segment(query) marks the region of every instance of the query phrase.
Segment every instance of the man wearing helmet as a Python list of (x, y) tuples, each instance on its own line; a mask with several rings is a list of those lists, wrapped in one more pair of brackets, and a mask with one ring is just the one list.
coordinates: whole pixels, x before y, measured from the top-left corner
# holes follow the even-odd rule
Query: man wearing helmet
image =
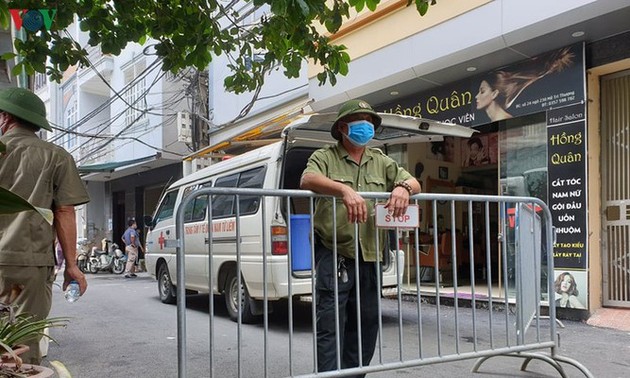
[[(9, 190), (28, 200), (34, 206), (51, 209), (54, 215), (53, 226), (49, 225), (37, 212), (29, 211), (0, 216), (0, 302), (14, 306), (18, 313), (28, 313), (42, 319), (48, 316), (52, 302), (52, 284), (55, 278), (53, 246), (57, 235), (62, 248), (66, 264), (63, 287), (64, 291), (72, 279), (79, 283), (81, 294), (87, 289), (87, 280), (76, 264), (76, 223), (74, 206), (87, 203), (89, 198), (71, 155), (61, 147), (39, 139), (35, 133), (41, 129), (52, 130), (46, 118), (45, 105), (38, 96), (23, 88), (0, 89), (0, 140), (6, 147), (6, 152), (0, 156), (0, 186)], [(38, 339), (29, 343), (30, 350), (22, 359), (28, 363), (39, 364), (41, 360)]]
[[(318, 363), (318, 372), (368, 365), (374, 352), (378, 328), (378, 301), (380, 297), (380, 289), (377, 285), (376, 259), (382, 259), (384, 232), (379, 233), (380, 246), (376, 245), (376, 230), (374, 212), (375, 201), (363, 199), (357, 192), (391, 192), (386, 207), (396, 216), (404, 215), (409, 204), (409, 196), (420, 192), (420, 183), (394, 161), (379, 150), (367, 146), (381, 122), (381, 118), (366, 101), (350, 100), (343, 104), (331, 129), (331, 134), (339, 143), (316, 151), (311, 156), (301, 178), (301, 188), (332, 196), (317, 199), (313, 220), (316, 237), (315, 243)], [(335, 333), (335, 279), (337, 280), (341, 355), (341, 367), (337, 366), (337, 353)], [(358, 284), (360, 291), (360, 324), (357, 318), (357, 307), (356, 288)], [(336, 229), (333, 229), (333, 200), (337, 201), (336, 212)], [(355, 282), (355, 259), (359, 260), (359, 279)], [(333, 261), (334, 239), (338, 254), (337, 261)], [(358, 348), (359, 333), (362, 341), (360, 357)], [(333, 273), (335, 264), (338, 268), (336, 278)], [(355, 236), (355, 224), (358, 224), (358, 232)], [(355, 250), (357, 236), (359, 249)]]

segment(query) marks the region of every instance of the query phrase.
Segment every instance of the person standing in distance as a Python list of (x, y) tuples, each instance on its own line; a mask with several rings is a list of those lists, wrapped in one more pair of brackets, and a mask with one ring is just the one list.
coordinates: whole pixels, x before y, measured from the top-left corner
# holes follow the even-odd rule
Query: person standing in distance
[[(128, 227), (121, 238), (122, 242), (123, 242), (125, 247), (125, 251), (127, 251), (126, 247), (133, 244), (136, 248), (137, 253), (137, 257), (135, 260), (135, 265), (134, 272), (138, 268), (140, 256), (142, 252), (142, 246), (141, 246), (139, 234), (137, 230), (137, 223), (133, 218), (128, 221)], [(131, 237), (133, 234), (135, 237), (133, 243)], [(135, 276), (135, 274), (132, 275)]]
[[(46, 118), (45, 105), (37, 95), (23, 88), (0, 89), (0, 141), (6, 145), (6, 152), (0, 156), (0, 186), (22, 196), (35, 206), (52, 209), (55, 221), (50, 225), (36, 212), (28, 211), (7, 215), (0, 215), (0, 301), (15, 306), (17, 313), (28, 313), (40, 319), (48, 317), (52, 302), (52, 287), (55, 277), (54, 271), (55, 261), (53, 249), (56, 234), (62, 249), (65, 261), (63, 291), (73, 279), (78, 282), (81, 294), (85, 293), (87, 286), (86, 278), (76, 265), (76, 246), (77, 230), (74, 206), (89, 202), (89, 196), (79, 174), (72, 156), (62, 148), (46, 141), (39, 139), (35, 133), (41, 129), (52, 130)], [(40, 364), (41, 358), (38, 339), (28, 343), (30, 350), (23, 358), (25, 363)]]
[[(339, 317), (340, 321), (341, 369), (359, 366), (357, 303), (355, 284), (360, 287), (362, 357), (362, 366), (368, 366), (374, 353), (378, 329), (378, 315), (377, 304), (380, 299), (380, 289), (377, 284), (376, 258), (381, 259), (387, 232), (377, 230), (375, 226), (374, 207), (376, 201), (363, 199), (357, 192), (392, 192), (385, 206), (396, 216), (401, 216), (406, 212), (410, 196), (420, 192), (420, 185), (416, 179), (380, 150), (366, 146), (381, 123), (381, 118), (366, 101), (350, 100), (343, 104), (331, 129), (331, 134), (339, 143), (315, 151), (309, 159), (301, 178), (301, 188), (333, 197), (317, 198), (314, 215), (316, 274), (317, 342), (318, 372), (337, 369), (337, 351), (335, 337), (335, 306), (334, 279), (338, 280)], [(332, 228), (333, 210), (332, 201), (337, 201), (336, 230)], [(333, 262), (333, 241), (336, 233), (338, 260)], [(359, 281), (355, 281), (355, 259), (359, 259)], [(338, 266), (338, 276), (334, 277), (334, 265)], [(376, 232), (382, 245), (376, 246)], [(355, 241), (358, 236), (359, 249), (355, 251)], [(355, 226), (358, 222), (358, 235), (355, 235)]]
[(134, 278), (138, 276), (135, 274), (136, 268), (136, 263), (138, 259), (138, 246), (136, 242), (137, 240), (136, 233), (134, 232), (129, 234), (130, 242), (125, 248), (125, 251), (127, 255), (127, 259), (125, 271), (125, 278)]

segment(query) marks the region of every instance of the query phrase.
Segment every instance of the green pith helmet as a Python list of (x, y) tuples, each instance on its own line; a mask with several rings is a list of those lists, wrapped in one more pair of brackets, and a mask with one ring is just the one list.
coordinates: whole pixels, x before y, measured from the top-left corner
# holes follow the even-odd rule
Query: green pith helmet
[(372, 115), (373, 123), (375, 129), (379, 127), (382, 121), (381, 117), (375, 112), (371, 105), (364, 101), (359, 99), (354, 99), (346, 102), (341, 106), (339, 110), (338, 115), (331, 129), (331, 134), (333, 138), (337, 140), (341, 140), (341, 134), (337, 127), (338, 122), (343, 118), (349, 115), (363, 113)]
[(45, 105), (39, 97), (29, 90), (22, 88), (9, 88), (7, 89), (0, 90), (0, 111), (6, 112), (47, 130), (52, 131), (52, 129), (46, 118), (46, 112)]

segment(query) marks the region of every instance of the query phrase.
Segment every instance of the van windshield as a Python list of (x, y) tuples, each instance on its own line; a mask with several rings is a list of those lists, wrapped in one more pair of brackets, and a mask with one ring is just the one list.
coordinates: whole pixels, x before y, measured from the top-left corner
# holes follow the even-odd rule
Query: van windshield
[(172, 218), (174, 210), (175, 202), (177, 191), (172, 191), (167, 193), (166, 193), (160, 205), (158, 210), (155, 215), (154, 224), (156, 224), (160, 221), (167, 219)]

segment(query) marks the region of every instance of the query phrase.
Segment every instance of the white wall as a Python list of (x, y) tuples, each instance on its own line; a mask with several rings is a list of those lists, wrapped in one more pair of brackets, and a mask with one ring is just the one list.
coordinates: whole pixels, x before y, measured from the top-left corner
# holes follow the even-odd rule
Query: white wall
[[(223, 125), (233, 120), (241, 111), (253, 99), (253, 93), (250, 92), (237, 95), (226, 91), (223, 84), (223, 79), (232, 73), (227, 67), (227, 59), (224, 55), (216, 58), (210, 66), (210, 75), (214, 77), (213, 84), (210, 89), (209, 107), (212, 115), (212, 120), (215, 125)], [(292, 99), (299, 90), (305, 88), (308, 84), (306, 62), (301, 67), (299, 79), (288, 79), (283, 73), (282, 69), (273, 70), (265, 79), (265, 84), (260, 93), (259, 98), (250, 112), (250, 117), (264, 110), (266, 110)]]
[[(209, 107), (211, 116), (210, 120), (217, 126), (223, 126), (234, 119), (246, 105), (250, 103), (253, 97), (252, 92), (236, 95), (225, 91), (223, 81), (231, 72), (228, 67), (229, 59), (223, 54), (214, 58), (209, 67), (211, 85), (210, 83)], [(304, 90), (308, 86), (307, 65), (305, 61), (301, 68), (299, 77), (295, 79), (289, 79), (283, 74), (284, 69), (279, 67), (271, 71), (265, 79), (265, 83), (259, 95), (259, 99), (255, 104), (246, 118), (255, 117), (258, 113), (278, 106), (295, 98), (300, 89)], [(266, 11), (267, 7), (261, 7), (247, 17), (246, 22), (256, 22)], [(246, 15), (251, 7), (251, 3), (241, 5), (238, 10), (239, 14)]]
[(86, 219), (84, 226), (85, 233), (78, 236), (81, 237), (87, 237), (89, 240), (96, 241), (100, 240), (105, 237), (111, 237), (111, 233), (108, 229), (108, 225), (107, 221), (111, 213), (111, 194), (106, 192), (104, 183), (100, 182), (88, 182), (87, 187), (90, 198), (90, 202), (85, 205)]
[[(561, 0), (557, 1), (539, 0), (525, 1), (503, 0), (495, 0), (456, 17), (352, 61), (350, 65), (349, 74), (345, 77), (339, 76), (337, 85), (319, 86), (316, 78), (310, 78), (309, 91), (315, 102), (312, 106), (314, 110), (328, 109), (350, 98), (360, 97), (397, 84), (424, 78), (445, 68), (458, 65), (473, 59), (480, 59), (489, 54), (503, 50), (514, 55), (514, 61), (535, 55), (534, 51), (516, 51), (515, 45), (547, 34), (582, 21), (596, 19), (598, 15), (605, 14), (627, 6), (627, 1), (601, 0)], [(379, 31), (371, 29), (367, 25), (364, 29), (366, 44), (371, 34)], [(542, 46), (538, 54), (547, 50)], [(494, 64), (492, 68), (498, 67), (502, 64)], [(418, 15), (418, 23), (423, 20)]]

